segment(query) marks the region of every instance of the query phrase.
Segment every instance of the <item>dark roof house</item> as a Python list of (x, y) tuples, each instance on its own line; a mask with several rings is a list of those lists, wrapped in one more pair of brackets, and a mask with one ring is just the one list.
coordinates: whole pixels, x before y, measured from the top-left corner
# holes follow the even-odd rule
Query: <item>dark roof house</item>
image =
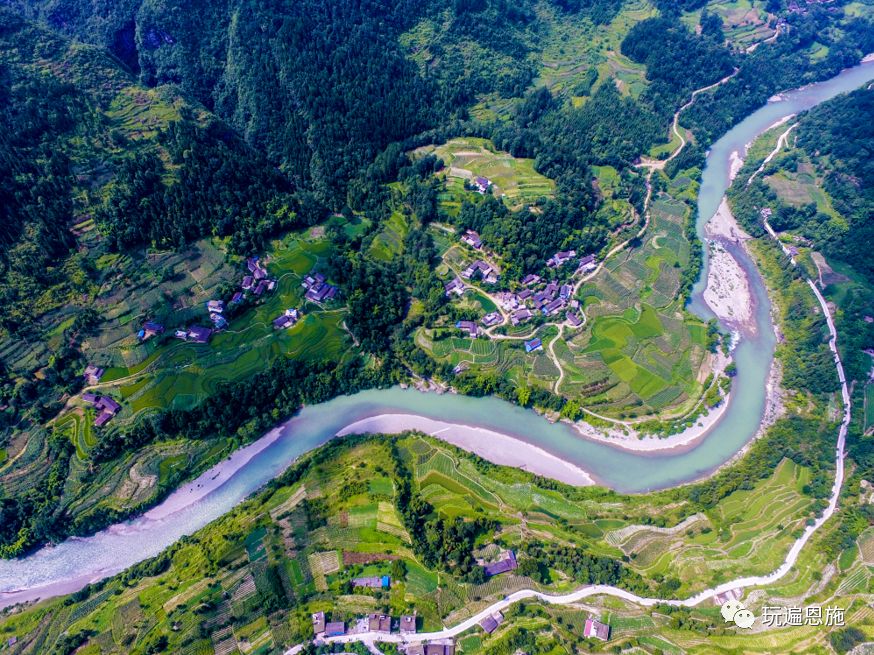
[(377, 632), (387, 634), (391, 632), (391, 617), (387, 615), (376, 613), (368, 615), (368, 630), (372, 632)]
[(454, 279), (444, 285), (446, 295), (449, 296), (454, 293), (457, 295), (462, 295), (464, 291), (464, 284), (460, 278), (456, 277)]
[(354, 578), (352, 581), (353, 586), (358, 587), (365, 587), (377, 589), (388, 588), (390, 587), (390, 576), (369, 576)]
[(541, 276), (534, 274), (527, 274), (521, 281), (521, 285), (527, 286), (541, 282)]
[(325, 627), (325, 636), (339, 636), (345, 634), (345, 623), (341, 622), (328, 622)]
[(196, 343), (208, 343), (213, 331), (212, 329), (200, 326), (193, 326), (188, 329), (187, 336), (187, 340)]
[(468, 333), (471, 338), (477, 338), (479, 331), (479, 329), (476, 323), (472, 321), (458, 321), (456, 324), (456, 328), (457, 328)]
[(400, 634), (407, 634), (416, 633), (417, 629), (416, 624), (416, 615), (402, 615), (400, 621)]
[(488, 564), (483, 567), (485, 574), (490, 577), (515, 570), (517, 567), (517, 563), (514, 552), (510, 549), (502, 559), (496, 562)]
[(479, 249), (482, 247), (482, 243), (480, 237), (478, 233), (472, 230), (467, 230), (461, 238), (461, 240), (469, 245), (475, 249)]
[(504, 617), (499, 611), (494, 614), (486, 617), (480, 621), (479, 625), (486, 633), (490, 634), (496, 630), (503, 621)]
[(83, 376), (86, 380), (87, 383), (93, 385), (98, 383), (100, 379), (104, 374), (104, 369), (93, 365), (88, 364), (84, 371)]

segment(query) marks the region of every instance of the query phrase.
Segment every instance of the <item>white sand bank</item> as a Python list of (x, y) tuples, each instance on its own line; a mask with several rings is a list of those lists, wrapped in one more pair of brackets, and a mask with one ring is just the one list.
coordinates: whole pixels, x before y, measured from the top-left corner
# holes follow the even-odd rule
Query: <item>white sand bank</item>
[(591, 485), (595, 482), (584, 470), (540, 448), (509, 436), (483, 428), (447, 422), (409, 414), (384, 414), (358, 421), (347, 426), (337, 433), (338, 436), (367, 433), (397, 434), (410, 430), (417, 430), (433, 436), (460, 448), (474, 453), (494, 463), (514, 467), (577, 486)]

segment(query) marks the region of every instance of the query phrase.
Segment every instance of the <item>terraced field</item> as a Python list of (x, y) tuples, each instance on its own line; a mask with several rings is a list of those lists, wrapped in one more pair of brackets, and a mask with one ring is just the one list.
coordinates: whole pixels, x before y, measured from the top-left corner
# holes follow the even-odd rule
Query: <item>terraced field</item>
[(554, 196), (555, 182), (534, 171), (534, 160), (512, 157), (509, 153), (498, 151), (488, 139), (468, 137), (453, 139), (444, 144), (436, 146), (425, 146), (414, 151), (415, 155), (433, 154), (442, 159), (446, 167), (440, 174), (446, 181), (446, 193), (441, 199), (444, 209), (451, 210), (460, 205), (460, 199), (473, 191), (465, 191), (464, 184), (476, 177), (484, 177), (491, 181), (494, 195), (502, 198), (511, 209), (517, 209), (541, 199)]
[(771, 478), (748, 491), (737, 491), (726, 498), (712, 511), (689, 519), (677, 528), (667, 530), (645, 526), (627, 527), (608, 533), (606, 540), (634, 559), (635, 565), (652, 575), (670, 572), (681, 580), (692, 581), (703, 575), (711, 575), (717, 582), (737, 578), (741, 570), (744, 575), (762, 574), (775, 569), (782, 561), (784, 554), (794, 539), (793, 533), (803, 527), (813, 501), (802, 494), (802, 489), (809, 481), (809, 471), (785, 459)]

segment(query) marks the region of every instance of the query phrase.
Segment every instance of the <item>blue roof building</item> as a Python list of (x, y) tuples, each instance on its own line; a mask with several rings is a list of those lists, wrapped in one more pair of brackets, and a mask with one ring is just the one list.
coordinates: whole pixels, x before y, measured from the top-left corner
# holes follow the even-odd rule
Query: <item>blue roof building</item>
[(536, 338), (525, 342), (525, 346), (526, 354), (537, 350), (542, 349), (542, 341), (540, 338)]

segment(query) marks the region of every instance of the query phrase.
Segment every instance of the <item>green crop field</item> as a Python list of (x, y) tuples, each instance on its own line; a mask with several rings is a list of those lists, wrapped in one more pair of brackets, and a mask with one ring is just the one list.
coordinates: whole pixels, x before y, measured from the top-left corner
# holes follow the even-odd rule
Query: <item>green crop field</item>
[(442, 159), (446, 167), (441, 174), (447, 182), (447, 190), (454, 201), (473, 191), (464, 191), (464, 183), (478, 176), (487, 178), (492, 182), (494, 195), (503, 199), (508, 206), (514, 209), (554, 195), (555, 185), (553, 181), (536, 172), (531, 159), (515, 158), (505, 152), (497, 151), (492, 143), (486, 139), (469, 137), (453, 139), (442, 145), (421, 147), (415, 151), (415, 155), (433, 154)]
[[(0, 633), (51, 648), (62, 634), (90, 630), (84, 653), (112, 653), (157, 634), (166, 634), (173, 652), (191, 652), (204, 630), (240, 646), (257, 642), (285, 648), (310, 637), (309, 612), (326, 611), (332, 620), (350, 621), (378, 608), (395, 615), (415, 609), (425, 631), (449, 625), (517, 589), (534, 586), (561, 594), (579, 585), (558, 563), (544, 583), (513, 574), (473, 583), (425, 564), (415, 552), (396, 507), (396, 471), (385, 440), (364, 438), (335, 443), (327, 455), (307, 463), (293, 484), (276, 484), (168, 551), (165, 569), (151, 577), (142, 571), (127, 575), (124, 585), (114, 579), (66, 605), (62, 599), (46, 601), (0, 618)], [(430, 437), (410, 435), (396, 440), (397, 456), (410, 465), (412, 489), (430, 503), (439, 517), (469, 519), (486, 516), (499, 522), (498, 531), (477, 541), (477, 552), (497, 554), (498, 546), (514, 548), (524, 561), (528, 542), (544, 540), (608, 557), (626, 556), (627, 567), (651, 582), (671, 578), (680, 580), (677, 592), (681, 597), (731, 577), (768, 571), (783, 558), (794, 531), (807, 519), (811, 500), (802, 494), (810, 470), (784, 459), (773, 475), (730, 495), (705, 512), (695, 512), (686, 497), (672, 492), (626, 497), (596, 489), (545, 488), (520, 470), (486, 464)], [(613, 640), (634, 639), (673, 653), (671, 643), (686, 652), (700, 652), (692, 630), (672, 624), (662, 611), (637, 609), (617, 599), (593, 598), (590, 602), (613, 627)], [(493, 652), (500, 640), (520, 628), (540, 633), (551, 621), (568, 638), (577, 642), (588, 612), (569, 607), (544, 608), (548, 616), (531, 614), (528, 604), (505, 611), (513, 620), (492, 636), (463, 637), (459, 644), (469, 653)], [(769, 633), (767, 647), (751, 645), (746, 636), (722, 631), (709, 640), (721, 649), (740, 644), (754, 652), (815, 639), (813, 632)], [(870, 575), (858, 558), (842, 557), (842, 577), (827, 584), (847, 599), (865, 587)], [(798, 577), (766, 593), (774, 595), (810, 583), (810, 574), (823, 564), (814, 548), (804, 550)], [(350, 589), (351, 578), (364, 575), (392, 575), (390, 590)], [(296, 599), (292, 605), (266, 615), (262, 611), (264, 600), (277, 592)], [(853, 552), (869, 558), (873, 541), (866, 532)], [(703, 605), (694, 614), (707, 625), (717, 609)]]

